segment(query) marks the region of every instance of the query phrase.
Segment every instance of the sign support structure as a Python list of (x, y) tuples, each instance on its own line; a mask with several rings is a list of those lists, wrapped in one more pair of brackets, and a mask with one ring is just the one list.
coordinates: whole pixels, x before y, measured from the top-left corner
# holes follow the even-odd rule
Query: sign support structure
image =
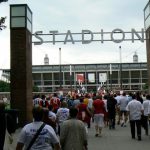
[(19, 126), (23, 126), (27, 123), (32, 121), (32, 106), (33, 108), (32, 99), (32, 13), (28, 6), (25, 4), (18, 4), (14, 5), (10, 5), (10, 42), (11, 48), (10, 46), (11, 54), (11, 66), (10, 77), (11, 85), (10, 83), (11, 101), (11, 108), (14, 109), (18, 109), (19, 112), (18, 119)]

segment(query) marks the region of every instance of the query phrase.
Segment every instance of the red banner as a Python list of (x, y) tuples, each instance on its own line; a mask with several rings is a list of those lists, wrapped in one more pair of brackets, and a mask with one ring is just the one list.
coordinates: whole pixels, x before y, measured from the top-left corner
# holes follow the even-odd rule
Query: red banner
[(84, 81), (84, 74), (76, 74), (76, 81), (81, 82), (83, 83)]

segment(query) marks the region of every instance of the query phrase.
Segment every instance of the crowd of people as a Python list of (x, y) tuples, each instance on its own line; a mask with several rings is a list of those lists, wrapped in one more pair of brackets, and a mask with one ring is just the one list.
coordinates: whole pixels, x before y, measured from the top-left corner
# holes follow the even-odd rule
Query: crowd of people
[(51, 149), (60, 150), (58, 149), (67, 150), (84, 150), (88, 149), (88, 142), (87, 138), (88, 134), (88, 128), (91, 128), (91, 123), (94, 122), (95, 130), (95, 137), (102, 136), (104, 127), (108, 127), (109, 130), (115, 130), (116, 124), (122, 127), (126, 127), (130, 123), (131, 138), (134, 139), (142, 140), (141, 133), (141, 128), (143, 127), (147, 136), (148, 134), (149, 121), (150, 109), (150, 95), (148, 94), (143, 95), (139, 92), (126, 94), (125, 92), (121, 91), (122, 92), (115, 93), (111, 92), (107, 93), (102, 92), (94, 93), (83, 93), (85, 94), (71, 93), (70, 92), (65, 96), (59, 96), (55, 93), (52, 95), (43, 95), (40, 97), (39, 95), (35, 95), (33, 99), (33, 109), (32, 113), (34, 118), (33, 122), (28, 124), (24, 126), (20, 134), (17, 145), (16, 150), (29, 149), (38, 149), (53, 150)]
[[(50, 106), (51, 106), (56, 115), (56, 123), (58, 126), (58, 131), (57, 129), (57, 125), (55, 129), (56, 133), (60, 134), (61, 126), (64, 121), (68, 119), (69, 115), (69, 108), (76, 108), (78, 111), (77, 115), (77, 119), (83, 122), (86, 130), (87, 135), (89, 130), (87, 129), (91, 127), (91, 123), (93, 120), (95, 127), (95, 137), (100, 136), (102, 136), (102, 131), (103, 127), (107, 127), (111, 130), (116, 128), (116, 124), (120, 125), (122, 127), (126, 127), (129, 121), (130, 125), (131, 131), (131, 136), (134, 140), (136, 136), (135, 131), (137, 130), (137, 138), (140, 142), (141, 138), (141, 128), (143, 127), (145, 131), (145, 134), (148, 135), (148, 130), (150, 110), (150, 95), (148, 94), (142, 94), (139, 92), (126, 94), (125, 92), (121, 91), (117, 93), (110, 92), (108, 93), (101, 92), (95, 93), (88, 93), (80, 94), (74, 93), (71, 95), (70, 93), (64, 97), (59, 98), (56, 93), (52, 96), (46, 98), (45, 96), (44, 101), (46, 100), (47, 105), (43, 107), (49, 107)], [(38, 100), (38, 104), (42, 106), (43, 100), (38, 97), (37, 97), (33, 100), (33, 104), (36, 105)], [(136, 126), (137, 129), (135, 129)]]

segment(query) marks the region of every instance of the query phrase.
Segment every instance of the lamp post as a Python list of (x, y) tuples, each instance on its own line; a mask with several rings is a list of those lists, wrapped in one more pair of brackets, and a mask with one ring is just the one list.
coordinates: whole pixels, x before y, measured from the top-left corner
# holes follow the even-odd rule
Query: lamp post
[(112, 92), (112, 65), (110, 63), (110, 88)]
[(62, 80), (61, 75), (61, 48), (59, 48), (59, 70), (60, 68), (59, 73), (59, 81), (60, 88), (61, 90), (62, 86), (61, 78)]
[(72, 66), (70, 64), (70, 81), (71, 93), (71, 97), (72, 95)]
[(120, 58), (120, 90), (122, 90), (122, 53), (121, 46), (119, 46), (119, 50)]

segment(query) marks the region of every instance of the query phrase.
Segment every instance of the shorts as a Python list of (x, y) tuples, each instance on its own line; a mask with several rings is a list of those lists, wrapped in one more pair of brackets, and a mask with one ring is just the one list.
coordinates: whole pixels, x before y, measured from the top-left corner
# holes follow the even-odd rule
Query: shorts
[(104, 114), (94, 114), (94, 119), (95, 125), (97, 125), (99, 127), (103, 127), (104, 125)]

